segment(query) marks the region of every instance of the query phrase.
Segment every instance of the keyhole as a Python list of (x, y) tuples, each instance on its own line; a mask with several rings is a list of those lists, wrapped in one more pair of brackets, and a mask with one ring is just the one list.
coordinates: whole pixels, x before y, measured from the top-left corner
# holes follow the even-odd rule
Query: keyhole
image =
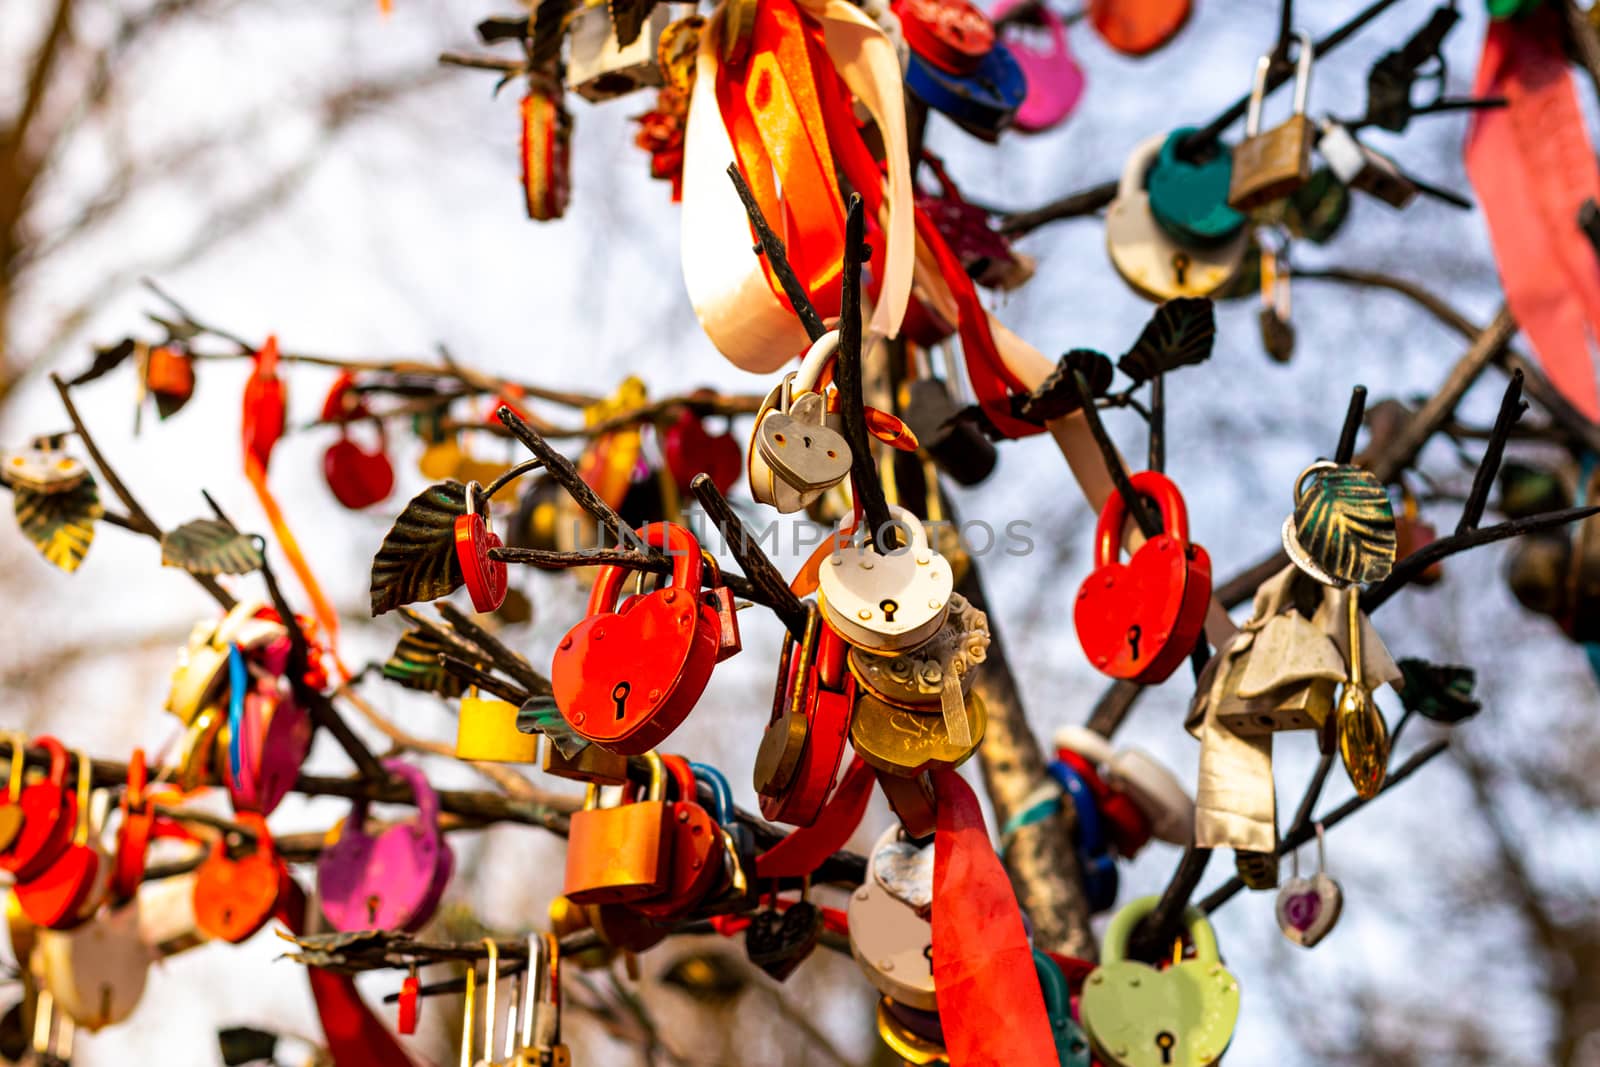
[(886, 622), (892, 623), (895, 621), (894, 617), (899, 608), (897, 602), (891, 598), (886, 598), (880, 602), (879, 608), (885, 613)]
[(1141, 625), (1133, 624), (1128, 629), (1127, 634), (1127, 638), (1130, 648), (1130, 654), (1132, 659), (1137, 660), (1139, 657), (1139, 644), (1142, 633)]
[(369, 924), (376, 926), (377, 920), (377, 914), (380, 902), (378, 895), (374, 894), (368, 897), (366, 902)]
[(1182, 286), (1187, 284), (1186, 275), (1190, 265), (1190, 260), (1187, 254), (1182, 252), (1175, 252), (1172, 257), (1172, 266), (1175, 278), (1175, 284)]
[(1169, 1032), (1163, 1031), (1156, 1035), (1155, 1041), (1162, 1054), (1162, 1064), (1172, 1063), (1172, 1051), (1175, 1045), (1175, 1036)]
[(625, 703), (631, 689), (631, 684), (626, 681), (621, 681), (614, 687), (611, 695), (615, 705), (615, 720), (622, 720), (625, 714)]
[(803, 445), (807, 450), (812, 446), (812, 439), (806, 435), (802, 436)]
[(932, 948), (931, 943), (925, 947), (923, 954), (928, 963), (929, 971), (929, 975), (932, 976), (933, 971)]

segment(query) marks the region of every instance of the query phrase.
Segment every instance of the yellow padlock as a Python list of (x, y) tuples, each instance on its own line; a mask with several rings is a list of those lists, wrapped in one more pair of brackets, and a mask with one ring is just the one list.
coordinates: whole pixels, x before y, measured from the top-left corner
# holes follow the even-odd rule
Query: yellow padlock
[(511, 763), (533, 763), (538, 761), (540, 734), (523, 733), (517, 729), (518, 708), (509, 702), (495, 698), (482, 696), (474, 686), (463, 695), (459, 706), (456, 757), (465, 760)]

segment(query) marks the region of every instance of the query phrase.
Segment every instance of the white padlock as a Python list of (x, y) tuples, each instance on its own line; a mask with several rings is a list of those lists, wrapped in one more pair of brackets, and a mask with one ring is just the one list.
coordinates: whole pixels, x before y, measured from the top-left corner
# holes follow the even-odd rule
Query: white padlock
[(1124, 281), (1143, 297), (1160, 302), (1178, 297), (1206, 297), (1229, 283), (1241, 270), (1249, 241), (1250, 227), (1242, 227), (1237, 235), (1221, 245), (1206, 247), (1181, 244), (1163, 230), (1151, 212), (1145, 178), (1168, 136), (1161, 133), (1141, 143), (1127, 160), (1116, 195), (1107, 212), (1106, 243), (1111, 262)]
[(657, 47), (661, 36), (674, 17), (669, 4), (657, 3), (646, 18), (636, 39), (627, 46), (620, 45), (607, 3), (585, 3), (573, 17), (569, 30), (570, 49), (567, 61), (566, 80), (568, 87), (590, 101), (597, 102), (625, 95), (642, 88), (662, 85), (664, 81), (657, 59)]
[(840, 332), (831, 330), (811, 345), (798, 371), (789, 373), (769, 394), (758, 413), (747, 456), (747, 474), (752, 497), (786, 514), (805, 508), (848, 476), (853, 456), (839, 425), (839, 417), (828, 413), (826, 397), (815, 388), (825, 366), (837, 350)]
[(819, 602), (825, 621), (849, 643), (875, 653), (891, 654), (922, 644), (938, 632), (950, 609), (954, 573), (948, 561), (930, 546), (926, 530), (918, 519), (903, 507), (889, 508), (904, 542), (909, 532), (909, 543), (881, 555), (873, 544), (852, 541), (836, 549), (820, 567)]
[(1078, 726), (1066, 726), (1057, 730), (1053, 738), (1055, 747), (1069, 750), (1101, 766), (1103, 778), (1108, 786), (1129, 796), (1151, 822), (1153, 836), (1163, 841), (1186, 846), (1193, 840), (1195, 804), (1192, 798), (1173, 773), (1147, 752), (1134, 748), (1114, 750), (1106, 738), (1092, 730)]
[[(932, 846), (923, 849), (898, 841), (901, 829), (898, 823), (884, 833), (874, 848), (865, 880), (852, 894), (847, 909), (851, 952), (869, 981), (882, 993), (900, 1003), (922, 1011), (937, 1011), (937, 998), (933, 979), (931, 923), (902, 898), (910, 892), (931, 896)], [(908, 854), (898, 858), (899, 878), (880, 878), (877, 866), (878, 853), (886, 848), (902, 850)], [(898, 896), (885, 883), (902, 882)]]
[(1406, 207), (1417, 195), (1418, 187), (1401, 173), (1393, 161), (1359, 141), (1353, 132), (1343, 125), (1332, 121), (1324, 121), (1321, 126), (1317, 149), (1341, 183), (1366, 193), (1397, 209)]
[[(94, 1031), (127, 1019), (138, 1005), (145, 988), (147, 975), (156, 953), (141, 939), (141, 909), (138, 897), (118, 909), (106, 908), (82, 928), (68, 932), (39, 930), (37, 951), (40, 955), (43, 985), (52, 993), (58, 1006), (82, 1028)], [(109, 868), (114, 865), (108, 860), (102, 865)]]

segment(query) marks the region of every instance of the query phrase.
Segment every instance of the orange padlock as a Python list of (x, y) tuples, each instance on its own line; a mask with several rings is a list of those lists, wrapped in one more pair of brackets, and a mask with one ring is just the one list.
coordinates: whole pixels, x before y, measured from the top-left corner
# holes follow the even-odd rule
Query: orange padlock
[(255, 834), (255, 850), (236, 860), (229, 857), (226, 839), (219, 839), (197, 871), (193, 896), (195, 918), (200, 929), (211, 936), (234, 943), (245, 941), (265, 926), (277, 905), (286, 871), (276, 856), (265, 820), (259, 814), (237, 811), (236, 817), (240, 825)]
[(571, 815), (563, 893), (576, 904), (585, 905), (629, 902), (659, 896), (669, 883), (673, 837), (668, 823), (673, 813), (664, 799), (665, 773), (659, 757), (649, 753), (650, 783), (646, 799), (608, 808), (599, 807), (599, 786), (592, 784), (587, 789), (584, 809)]

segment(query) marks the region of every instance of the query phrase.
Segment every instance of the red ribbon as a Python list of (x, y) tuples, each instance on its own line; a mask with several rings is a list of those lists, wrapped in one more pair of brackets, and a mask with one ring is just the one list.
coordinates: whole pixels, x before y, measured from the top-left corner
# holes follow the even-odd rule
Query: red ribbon
[(869, 766), (856, 756), (843, 778), (811, 826), (797, 829), (756, 859), (757, 878), (763, 880), (810, 875), (827, 859), (844, 846), (861, 822), (871, 795), (875, 779)]
[(1463, 151), (1467, 170), (1483, 206), (1508, 305), (1555, 387), (1591, 420), (1600, 417), (1600, 402), (1590, 341), (1600, 336), (1600, 273), (1594, 249), (1577, 225), (1578, 210), (1587, 198), (1600, 199), (1600, 176), (1561, 43), (1561, 16), (1551, 8), (1520, 19), (1490, 23), (1473, 92), (1476, 97), (1505, 96), (1509, 107), (1476, 111)]
[(1009, 880), (992, 847), (978, 798), (956, 771), (943, 769), (932, 772), (937, 804), (932, 924), (932, 961), (941, 1026), (952, 1067), (1011, 1067), (1057, 1063), (1056, 1049), (1021, 912)]
[[(360, 1065), (364, 1067), (414, 1067), (413, 1062), (390, 1031), (362, 1000), (351, 977), (337, 974), (317, 967), (305, 967), (333, 1063), (341, 1065)], [(304, 893), (292, 879), (285, 878), (286, 891), (280, 895), (276, 916), (292, 933), (299, 935), (305, 930), (307, 903)]]

